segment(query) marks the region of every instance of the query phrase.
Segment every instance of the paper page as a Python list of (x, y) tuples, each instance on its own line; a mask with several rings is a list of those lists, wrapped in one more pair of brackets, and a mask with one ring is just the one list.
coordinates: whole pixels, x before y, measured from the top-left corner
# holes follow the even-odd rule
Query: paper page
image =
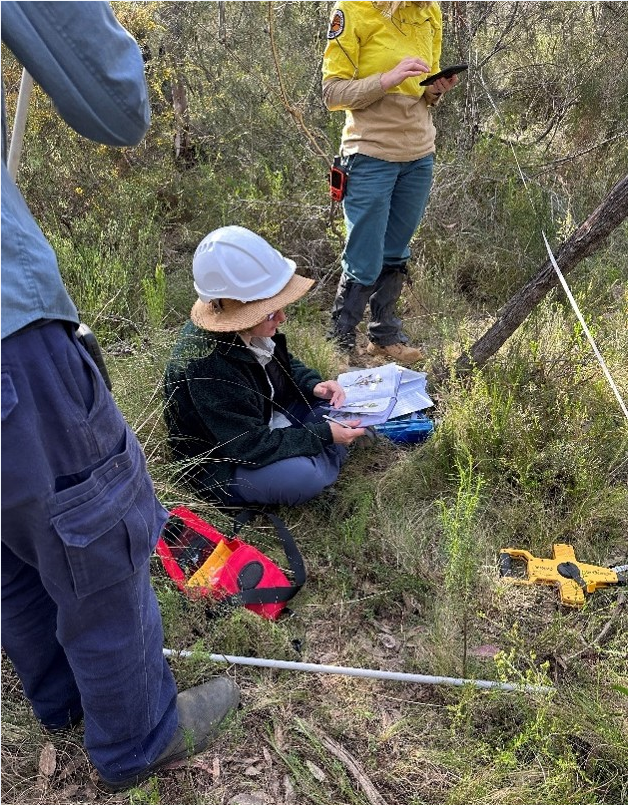
[(387, 407), (377, 412), (371, 411), (348, 411), (345, 409), (330, 409), (328, 414), (331, 419), (338, 422), (342, 422), (360, 420), (360, 427), (365, 427), (386, 422), (389, 418), (396, 402), (395, 398), (389, 398)]
[(414, 412), (430, 407), (434, 405), (426, 390), (427, 384), (427, 375), (423, 372), (416, 372), (412, 370), (404, 369), (402, 373), (401, 380), (397, 393), (397, 402), (389, 418), (394, 418), (407, 415)]
[(343, 373), (338, 376), (338, 381), (345, 391), (346, 400), (340, 408), (330, 410), (329, 414), (336, 422), (361, 419), (361, 425), (366, 426), (383, 423), (393, 418), (407, 415), (433, 406), (433, 402), (426, 393), (427, 377), (426, 372), (417, 372), (391, 363), (372, 369), (361, 369)]
[(362, 369), (340, 374), (338, 377), (338, 381), (345, 391), (346, 399), (343, 405), (339, 410), (379, 412), (386, 408), (390, 399), (396, 396), (397, 389), (400, 382), (401, 374), (396, 364), (388, 364), (374, 369)]
[(420, 381), (409, 381), (411, 382), (401, 384), (398, 393), (395, 405), (390, 415), (390, 419), (402, 416), (431, 407), (435, 404), (425, 392), (425, 384)]

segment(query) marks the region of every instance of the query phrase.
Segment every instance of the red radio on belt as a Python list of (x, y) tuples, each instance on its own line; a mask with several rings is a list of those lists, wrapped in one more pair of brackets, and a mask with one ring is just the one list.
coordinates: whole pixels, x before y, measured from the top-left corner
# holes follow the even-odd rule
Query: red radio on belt
[(331, 198), (335, 201), (340, 202), (344, 199), (346, 192), (348, 173), (342, 162), (341, 156), (335, 156), (328, 173), (329, 191)]

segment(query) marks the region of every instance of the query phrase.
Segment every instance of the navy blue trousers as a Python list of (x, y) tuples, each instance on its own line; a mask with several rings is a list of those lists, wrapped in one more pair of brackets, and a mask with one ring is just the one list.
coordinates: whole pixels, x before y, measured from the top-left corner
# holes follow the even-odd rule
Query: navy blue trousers
[(163, 630), (158, 604), (150, 583), (149, 559), (167, 514), (157, 501), (141, 447), (119, 411), (90, 357), (76, 340), (72, 327), (61, 322), (51, 322), (14, 335), (2, 341), (2, 519), (1, 523), (2, 645), (15, 667), (37, 718), (48, 728), (60, 728), (85, 716), (85, 747), (96, 768), (109, 780), (123, 779), (145, 768), (166, 748), (177, 726), (175, 681), (163, 656)]
[[(259, 468), (238, 467), (228, 485), (229, 503), (233, 505), (262, 505), (267, 504), (293, 506), (307, 502), (320, 494), (337, 480), (341, 468), (347, 457), (347, 447), (337, 444), (331, 444), (315, 456), (298, 456), (277, 461), (265, 467)], [(303, 427), (304, 424), (322, 421), (322, 415), (328, 411), (328, 404), (321, 401), (318, 405), (311, 407), (302, 402), (291, 404), (284, 412), (293, 423), (293, 427)]]

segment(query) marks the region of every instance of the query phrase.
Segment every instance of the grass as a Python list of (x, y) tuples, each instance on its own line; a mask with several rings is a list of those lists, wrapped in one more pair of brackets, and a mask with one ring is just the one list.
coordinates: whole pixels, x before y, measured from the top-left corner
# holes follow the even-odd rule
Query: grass
[[(353, 454), (333, 492), (299, 508), (280, 512), (296, 537), (308, 567), (308, 583), (292, 604), (293, 616), (272, 624), (245, 610), (210, 618), (202, 605), (185, 600), (168, 582), (155, 559), (154, 578), (169, 648), (200, 650), (192, 659), (171, 659), (181, 689), (226, 670), (242, 687), (242, 708), (211, 749), (182, 769), (163, 773), (130, 792), (112, 796), (99, 790), (82, 748), (80, 730), (51, 739), (35, 723), (8, 662), (3, 661), (3, 803), (74, 803), (229, 804), (372, 805), (375, 790), (385, 802), (409, 805), (622, 805), (628, 801), (628, 717), (625, 596), (616, 588), (592, 594), (582, 611), (560, 609), (554, 589), (514, 587), (498, 579), (497, 554), (501, 546), (525, 547), (540, 555), (550, 555), (552, 541), (571, 542), (581, 560), (600, 564), (625, 563), (628, 526), (628, 429), (564, 306), (547, 301), (481, 373), (432, 388), (439, 426), (423, 446), (407, 447), (384, 442)], [(175, 332), (154, 325), (108, 345), (108, 363), (116, 399), (143, 444), (160, 500), (170, 507), (182, 502), (224, 530), (226, 518), (178, 483), (164, 444), (165, 432), (161, 417), (161, 375)], [(555, 685), (553, 694), (509, 694), (465, 688), (436, 687), (218, 665), (205, 661), (201, 652), (217, 652), (422, 673)], [(325, 314), (315, 305), (300, 305), (286, 327), (295, 353), (330, 377), (338, 372), (342, 359), (323, 338)], [(428, 318), (414, 295), (403, 299), (411, 322), (421, 322), (421, 335), (434, 355), (455, 355), (481, 323), (459, 316), (459, 302), (449, 317)], [(600, 344), (620, 388), (627, 389), (624, 307), (608, 307), (599, 326)], [(163, 279), (159, 273), (150, 287), (153, 317), (163, 309)], [(447, 299), (431, 287), (430, 307), (446, 310)], [(267, 533), (256, 529), (249, 538), (267, 540)], [(54, 750), (54, 763), (42, 763)]]
[[(608, 4), (595, 4), (555, 38), (558, 4), (540, 12), (533, 3), (510, 34), (502, 26), (509, 7), (498, 2), (476, 10), (488, 20), (475, 27), (473, 3), (449, 14), (458, 36), (444, 38), (449, 54), (468, 46), (492, 59), (437, 111), (438, 153), (429, 209), (413, 246), (413, 286), (403, 289), (402, 314), (410, 340), (424, 344), (438, 427), (426, 444), (410, 448), (384, 442), (352, 455), (333, 491), (302, 507), (281, 511), (305, 557), (309, 580), (292, 604), (293, 614), (275, 625), (243, 609), (222, 617), (180, 596), (153, 560), (154, 582), (163, 616), (167, 647), (195, 650), (192, 659), (170, 659), (181, 689), (226, 670), (242, 687), (242, 707), (208, 751), (182, 768), (161, 773), (134, 790), (113, 796), (100, 790), (82, 746), (81, 729), (52, 737), (39, 729), (9, 661), (2, 657), (2, 801), (11, 805), (101, 803), (161, 805), (602, 805), (628, 805), (628, 623), (625, 589), (599, 590), (578, 610), (562, 609), (551, 587), (517, 587), (499, 579), (497, 558), (500, 547), (522, 547), (549, 557), (553, 541), (572, 543), (580, 560), (605, 565), (628, 563), (628, 426), (562, 294), (552, 293), (479, 374), (433, 382), (440, 364), (449, 365), (489, 327), (498, 309), (545, 260), (539, 228), (555, 243), (595, 207), (624, 169), (622, 94), (603, 36), (621, 38), (626, 20)], [(200, 29), (195, 16), (203, 4), (178, 4), (177, 14), (166, 14), (182, 32), (147, 45), (151, 82), (157, 85), (150, 140), (130, 152), (81, 145), (35, 92), (19, 178), (27, 199), (59, 254), (61, 270), (82, 315), (105, 346), (116, 399), (144, 447), (158, 496), (168, 508), (184, 503), (224, 531), (228, 518), (182, 485), (167, 453), (161, 410), (161, 375), (177, 328), (195, 300), (190, 278), (191, 254), (207, 230), (236, 222), (259, 231), (317, 281), (316, 290), (292, 309), (286, 330), (295, 353), (326, 376), (336, 376), (343, 359), (324, 338), (343, 240), (340, 211), (329, 207), (322, 162), (294, 139), (293, 109), (282, 118), (263, 58), (266, 42), (249, 4), (232, 4), (226, 18), (240, 20), (225, 40), (204, 22), (221, 23), (210, 5)], [(568, 280), (625, 400), (628, 396), (628, 230), (624, 224)], [(245, 668), (208, 662), (202, 653), (218, 652), (554, 686), (552, 694), (508, 693)], [(184, 53), (187, 27), (211, 35), (196, 37), (194, 65), (178, 59), (192, 106), (191, 133), (201, 146), (195, 166), (173, 166), (167, 96), (173, 55)], [(294, 62), (293, 17), (313, 31), (311, 72), (318, 77), (321, 44), (308, 7), (276, 4)], [(530, 81), (520, 80), (531, 64), (552, 71), (552, 81), (529, 107)], [(343, 116), (324, 117), (321, 143), (338, 143)], [(15, 105), (19, 70), (3, 52), (9, 88), (9, 111)], [(513, 122), (498, 124), (484, 94), (488, 87)], [(202, 66), (219, 65), (222, 90), (204, 84)], [(511, 156), (513, 135), (530, 187), (522, 188)], [(248, 529), (249, 538), (270, 547), (267, 531)], [(303, 85), (286, 82), (289, 95), (305, 100)], [(247, 68), (239, 55), (250, 38), (253, 59)], [(571, 97), (579, 101), (564, 119), (559, 112)], [(146, 4), (115, 4), (119, 14)], [(588, 48), (608, 61), (583, 59)], [(253, 75), (254, 93), (248, 96), (246, 73)]]

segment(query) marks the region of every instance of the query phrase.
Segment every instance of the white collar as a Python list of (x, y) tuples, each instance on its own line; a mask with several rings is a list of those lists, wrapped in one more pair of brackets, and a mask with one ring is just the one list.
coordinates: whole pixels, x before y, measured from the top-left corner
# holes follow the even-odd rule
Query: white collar
[(269, 337), (260, 337), (254, 336), (250, 341), (248, 345), (249, 350), (254, 354), (259, 363), (263, 366), (270, 362), (273, 356), (275, 347), (275, 342)]

